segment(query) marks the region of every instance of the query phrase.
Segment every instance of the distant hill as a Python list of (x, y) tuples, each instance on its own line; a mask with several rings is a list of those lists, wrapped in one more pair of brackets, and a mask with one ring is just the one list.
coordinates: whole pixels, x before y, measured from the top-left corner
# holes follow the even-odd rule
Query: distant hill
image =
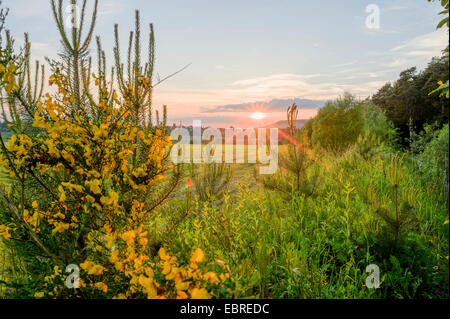
[(290, 99), (273, 99), (270, 101), (265, 101), (235, 104), (231, 104), (219, 106), (212, 108), (204, 109), (203, 112), (207, 113), (226, 112), (242, 110), (245, 110), (257, 105), (260, 107), (272, 110), (281, 110), (286, 111), (287, 107), (293, 105), (291, 104), (296, 103), (299, 108), (317, 109), (323, 106), (327, 101), (325, 100), (314, 100), (298, 98), (294, 98)]
[[(269, 126), (275, 127), (281, 129), (288, 128), (288, 121), (286, 120), (281, 120)], [(309, 120), (306, 119), (296, 120), (296, 128), (299, 129)]]

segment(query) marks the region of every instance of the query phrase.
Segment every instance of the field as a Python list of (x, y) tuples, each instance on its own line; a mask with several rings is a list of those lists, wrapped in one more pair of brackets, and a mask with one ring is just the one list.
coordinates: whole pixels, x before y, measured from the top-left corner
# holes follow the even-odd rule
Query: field
[[(183, 164), (183, 179), (178, 183), (186, 186), (177, 189), (152, 215), (146, 224), (151, 251), (156, 252), (161, 246), (170, 252), (178, 252), (177, 258), (186, 261), (195, 249), (200, 247), (210, 261), (218, 260), (225, 263), (233, 276), (233, 297), (277, 298), (431, 298), (448, 296), (448, 200), (438, 195), (447, 190), (428, 187), (415, 167), (417, 160), (411, 155), (396, 155), (389, 147), (373, 145), (373, 153), (365, 157), (358, 145), (339, 155), (321, 149), (309, 150), (308, 155), (316, 160), (304, 171), (305, 177), (313, 173), (316, 178), (313, 194), (307, 194), (291, 185), (290, 191), (282, 192), (269, 186), (267, 178), (276, 178), (280, 188), (291, 173), (284, 166), (283, 158), (289, 157), (289, 145), (279, 145), (280, 168), (275, 177), (259, 176), (256, 164)], [(3, 258), (13, 262), (3, 263), (2, 280), (11, 280), (19, 284), (27, 281), (28, 274), (22, 260), (11, 251), (3, 249)], [(410, 213), (397, 230), (389, 218), (377, 212), (379, 206), (390, 210), (395, 209), (396, 201), (408, 198)], [(379, 289), (368, 288), (366, 267), (375, 264), (379, 270)], [(400, 199), (391, 186), (391, 174), (398, 174)], [(396, 159), (402, 172), (389, 173)], [(2, 174), (2, 184), (7, 185), (9, 178)], [(245, 159), (248, 151), (244, 146)]]
[[(410, 223), (402, 232), (402, 239), (395, 254), (391, 255), (393, 232), (387, 223), (375, 213), (366, 198), (372, 181), (382, 182), (389, 157), (389, 153), (368, 162), (358, 163), (349, 152), (338, 158), (323, 156), (320, 162), (320, 183), (314, 196), (307, 198), (299, 196), (289, 200), (284, 199), (276, 192), (268, 191), (257, 181), (253, 179), (253, 165), (233, 165), (233, 177), (226, 192), (213, 202), (193, 202), (193, 210), (173, 232), (169, 243), (173, 250), (191, 251), (193, 247), (201, 247), (215, 258), (227, 262), (248, 295), (263, 298), (409, 298), (440, 296), (447, 296), (448, 267), (448, 228), (446, 224), (447, 209), (445, 203), (429, 199), (430, 195), (423, 187), (416, 190), (418, 207), (412, 214)], [(365, 267), (373, 263), (380, 267), (381, 289), (367, 289), (366, 282), (367, 275)], [(406, 159), (402, 180), (405, 185), (415, 180), (410, 160)], [(168, 214), (161, 213), (155, 221), (154, 228), (162, 230)], [(180, 198), (167, 205), (181, 206), (184, 199)], [(166, 238), (163, 232), (156, 231), (155, 238)]]
[[(4, 28), (7, 10), (0, 9), (0, 237), (0, 299), (373, 299), (449, 299), (449, 160), (448, 47), (431, 60), (422, 71), (413, 66), (400, 72), (396, 62), (416, 54), (405, 54), (412, 44), (435, 43), (435, 38), (407, 37), (390, 51), (389, 58), (398, 57), (393, 63), (359, 61), (330, 61), (327, 54), (311, 74), (292, 74), (298, 65), (293, 62), (282, 73), (265, 76), (264, 65), (254, 66), (250, 73), (261, 77), (237, 80), (221, 88), (213, 87), (214, 75), (190, 74), (204, 80), (188, 82), (169, 98), (181, 104), (172, 109), (152, 97), (155, 88), (190, 65), (161, 78), (155, 68), (155, 37), (150, 23), (146, 53), (142, 55), (140, 13), (135, 11), (135, 30), (129, 34), (128, 53), (121, 57), (118, 24), (114, 25), (112, 52), (106, 53), (94, 31), (98, 2), (83, 2), (79, 28), (63, 14), (63, 1), (53, 2), (48, 15), (54, 17), (61, 47), (56, 61), (47, 60), (51, 75), (38, 62), (33, 69), (30, 39), (26, 33), (23, 49), (16, 49), (10, 32)], [(264, 171), (264, 156), (248, 145), (235, 145), (231, 163), (208, 161), (210, 154), (193, 154), (225, 130), (198, 129), (180, 124), (205, 115), (214, 124), (232, 127), (240, 121), (255, 127), (285, 125), (278, 133), (279, 147), (261, 146), (272, 155), (267, 159), (273, 169)], [(178, 126), (198, 144), (185, 144), (191, 155), (183, 161), (172, 134)], [(256, 99), (259, 93), (268, 101), (202, 108), (202, 103), (216, 98), (228, 101)], [(350, 76), (333, 84), (319, 73), (339, 75), (338, 69)], [(306, 87), (317, 100), (286, 98), (292, 91), (309, 97)], [(364, 32), (381, 39), (389, 33), (370, 31), (367, 20)], [(448, 0), (429, 4), (441, 8), (448, 14)], [(233, 74), (225, 65), (215, 65), (214, 71)], [(199, 112), (193, 115), (185, 103), (199, 106)], [(375, 92), (371, 91), (385, 76), (390, 78)], [(382, 70), (362, 72), (367, 63)], [(330, 52), (315, 43), (310, 50)], [(438, 28), (448, 27), (448, 17), (438, 24)], [(259, 142), (265, 141), (263, 132), (258, 130)], [(393, 82), (392, 74), (399, 71), (399, 78)], [(72, 1), (72, 15), (79, 1)], [(380, 57), (367, 51), (362, 56)], [(408, 9), (418, 13), (419, 4)], [(105, 23), (109, 14), (99, 14)], [(359, 82), (360, 77), (367, 77), (364, 85)], [(63, 22), (72, 22), (71, 31)], [(355, 95), (343, 89), (353, 88)], [(281, 113), (287, 120), (278, 121)], [(361, 30), (355, 25), (348, 30)]]

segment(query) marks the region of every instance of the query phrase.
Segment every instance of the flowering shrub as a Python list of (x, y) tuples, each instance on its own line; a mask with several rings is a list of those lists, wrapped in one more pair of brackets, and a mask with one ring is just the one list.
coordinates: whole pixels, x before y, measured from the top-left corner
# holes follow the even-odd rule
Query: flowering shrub
[(18, 88), (18, 86), (16, 82), (15, 74), (17, 70), (17, 66), (12, 62), (8, 63), (10, 64), (5, 65), (4, 63), (0, 63), (0, 81), (3, 87), (4, 84), (5, 91), (8, 93)]
[[(205, 264), (203, 251), (198, 248), (194, 253), (188, 264), (178, 261), (176, 257), (170, 256), (162, 247), (153, 262), (149, 257), (139, 252), (143, 236), (132, 237), (132, 231), (124, 235), (128, 240), (132, 238), (136, 240), (135, 244), (129, 241), (125, 252), (120, 249), (114, 249), (110, 256), (107, 268), (93, 261), (89, 260), (81, 264), (82, 271), (80, 283), (80, 289), (71, 291), (65, 287), (66, 276), (60, 267), (55, 266), (52, 273), (45, 277), (41, 285), (45, 289), (35, 292), (34, 297), (41, 298), (67, 297), (69, 293), (74, 297), (80, 297), (87, 294), (92, 297), (121, 299), (134, 298), (164, 299), (168, 298), (185, 299), (189, 298), (196, 299), (208, 299), (214, 297), (231, 297), (234, 293), (234, 284), (230, 278), (229, 267), (219, 260), (211, 265)], [(126, 251), (134, 251), (128, 255)]]
[[(227, 266), (219, 264), (218, 273), (201, 266), (205, 255), (200, 249), (196, 251), (188, 264), (168, 255), (162, 247), (154, 257), (145, 226), (155, 208), (161, 204), (177, 183), (179, 170), (168, 162), (168, 155), (171, 142), (162, 129), (134, 125), (131, 116), (132, 89), (120, 99), (115, 92), (109, 92), (106, 86), (101, 87), (100, 101), (96, 104), (91, 101), (92, 114), (88, 116), (80, 109), (73, 112), (74, 97), (67, 86), (69, 81), (62, 75), (57, 73), (50, 77), (50, 85), (56, 85), (58, 93), (54, 98), (48, 94), (39, 103), (32, 122), (33, 131), (22, 131), (12, 136), (0, 155), (0, 165), (12, 181), (9, 190), (2, 189), (3, 198), (7, 207), (1, 215), (0, 236), (8, 240), (23, 239), (31, 249), (27, 254), (44, 275), (31, 278), (36, 291), (28, 291), (36, 297), (97, 297), (208, 298), (214, 295), (226, 293), (230, 275)], [(83, 271), (79, 290), (69, 291), (64, 285), (64, 279), (67, 275), (62, 271), (69, 264), (79, 265)], [(143, 79), (139, 82), (144, 90), (149, 83)], [(16, 197), (11, 194), (22, 194)]]

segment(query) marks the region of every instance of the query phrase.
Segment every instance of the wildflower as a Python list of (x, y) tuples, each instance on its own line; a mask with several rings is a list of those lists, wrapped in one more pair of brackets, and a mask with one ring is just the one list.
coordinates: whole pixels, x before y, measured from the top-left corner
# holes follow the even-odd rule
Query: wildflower
[(170, 258), (170, 256), (166, 253), (164, 248), (162, 248), (160, 249), (158, 254), (161, 259), (164, 260), (169, 260)]
[(171, 264), (167, 262), (166, 262), (163, 267), (162, 272), (162, 274), (167, 275), (171, 272)]
[(214, 272), (208, 272), (204, 274), (204, 278), (208, 280), (213, 283), (217, 283), (219, 282), (219, 278), (217, 276)]
[(204, 257), (204, 252), (199, 248), (197, 248), (190, 260), (191, 263), (198, 263), (203, 261)]
[(187, 299), (188, 297), (188, 295), (183, 291), (179, 290), (178, 292), (177, 290), (177, 295), (176, 299)]
[(35, 296), (33, 297), (40, 298), (44, 297), (44, 292), (37, 292), (33, 295)]
[(104, 267), (100, 265), (98, 265), (92, 262), (93, 261), (86, 260), (85, 262), (80, 264), (81, 268), (88, 272), (88, 274), (93, 275), (100, 275), (103, 273), (104, 269)]
[(223, 266), (225, 265), (225, 262), (223, 260), (219, 259), (217, 259), (216, 262)]
[(9, 239), (11, 236), (9, 232), (9, 228), (5, 225), (0, 225), (0, 236), (2, 236), (6, 239)]
[(99, 289), (100, 290), (101, 290), (106, 293), (108, 290), (108, 286), (102, 282), (97, 282), (96, 284), (95, 282), (95, 287)]
[(131, 231), (126, 232), (121, 235), (121, 238), (126, 241), (127, 245), (130, 246), (134, 241), (136, 234), (134, 230), (129, 230)]
[(119, 197), (119, 194), (113, 190), (110, 190), (109, 193), (109, 197), (106, 197), (102, 196), (100, 200), (103, 205), (108, 205), (117, 206)]
[(52, 231), (52, 233), (56, 233), (65, 231), (65, 230), (69, 229), (70, 225), (69, 223), (57, 223), (56, 222), (55, 227)]
[(153, 283), (153, 279), (145, 276), (141, 275), (138, 280), (139, 284), (146, 290), (147, 296), (149, 299), (158, 297), (157, 296), (157, 291), (155, 286)]
[(100, 182), (101, 184), (100, 180), (96, 179), (95, 179), (91, 181), (86, 181), (85, 184), (90, 187), (91, 192), (95, 194), (97, 194), (101, 193)]
[(211, 297), (211, 296), (207, 291), (205, 288), (193, 288), (191, 292), (191, 298), (194, 299), (210, 299)]

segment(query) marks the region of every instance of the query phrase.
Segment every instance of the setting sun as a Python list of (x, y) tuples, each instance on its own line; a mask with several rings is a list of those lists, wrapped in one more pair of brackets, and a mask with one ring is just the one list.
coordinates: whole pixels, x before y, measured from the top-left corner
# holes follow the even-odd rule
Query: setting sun
[(255, 112), (251, 114), (251, 118), (256, 119), (254, 120), (259, 120), (264, 118), (265, 116), (265, 114), (261, 112)]

